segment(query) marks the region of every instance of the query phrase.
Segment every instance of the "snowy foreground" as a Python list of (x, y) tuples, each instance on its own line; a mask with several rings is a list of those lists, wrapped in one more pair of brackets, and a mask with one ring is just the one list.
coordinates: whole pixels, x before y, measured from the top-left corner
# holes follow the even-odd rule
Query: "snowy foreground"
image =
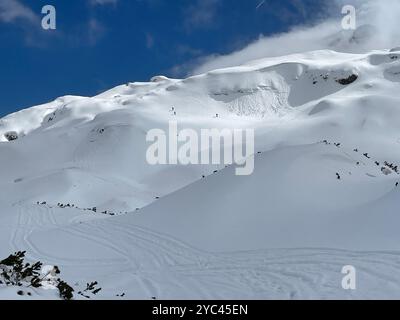
[[(395, 186), (400, 180), (400, 80), (400, 48), (363, 54), (346, 54), (329, 51), (320, 51), (255, 61), (239, 67), (220, 70), (182, 80), (157, 77), (148, 83), (128, 83), (92, 98), (69, 96), (7, 116), (0, 121), (0, 261), (16, 251), (26, 251), (26, 260), (59, 267), (62, 278), (77, 291), (85, 289), (86, 283), (97, 281), (102, 290), (89, 298), (95, 299), (327, 299), (400, 298), (400, 187)], [(256, 133), (255, 171), (251, 176), (236, 176), (234, 166), (178, 165), (151, 166), (146, 161), (146, 133), (153, 128), (167, 129), (170, 120), (178, 121), (180, 128), (254, 128)], [(58, 299), (58, 291), (51, 288), (24, 289), (24, 295), (16, 294), (22, 288), (0, 285), (0, 299)], [(357, 271), (357, 289), (348, 291), (342, 288), (342, 266), (353, 265)], [(75, 299), (87, 299), (81, 295), (75, 295)]]

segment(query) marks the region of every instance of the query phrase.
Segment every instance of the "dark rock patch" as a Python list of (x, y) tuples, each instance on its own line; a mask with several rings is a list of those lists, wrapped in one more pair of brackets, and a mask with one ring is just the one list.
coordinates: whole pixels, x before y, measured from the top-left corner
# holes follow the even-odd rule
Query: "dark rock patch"
[(348, 85), (353, 83), (358, 79), (358, 75), (354, 74), (351, 75), (347, 78), (338, 79), (335, 81), (342, 85)]

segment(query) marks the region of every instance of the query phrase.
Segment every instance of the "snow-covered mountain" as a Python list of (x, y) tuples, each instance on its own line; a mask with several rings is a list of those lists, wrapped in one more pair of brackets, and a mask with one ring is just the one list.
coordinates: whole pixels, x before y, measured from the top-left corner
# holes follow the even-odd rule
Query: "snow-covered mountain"
[[(84, 283), (95, 279), (104, 287), (98, 297), (109, 298), (160, 298), (399, 298), (400, 276), (399, 196), (400, 134), (400, 48), (363, 54), (351, 54), (325, 50), (254, 61), (238, 67), (218, 70), (181, 80), (157, 76), (147, 83), (127, 83), (91, 98), (67, 96), (46, 104), (17, 112), (0, 120), (0, 258), (16, 250), (26, 250), (28, 258), (59, 266), (69, 283)], [(177, 121), (180, 128), (204, 129), (209, 128), (254, 128), (256, 135), (255, 172), (250, 176), (236, 177), (234, 167), (204, 165), (166, 165), (152, 166), (146, 162), (146, 133), (153, 128), (168, 129), (168, 121)], [(344, 291), (341, 286), (341, 270), (347, 264), (359, 268), (358, 291)], [(11, 291), (0, 288), (0, 297), (14, 297)], [(53, 298), (51, 294), (36, 290), (37, 296)]]

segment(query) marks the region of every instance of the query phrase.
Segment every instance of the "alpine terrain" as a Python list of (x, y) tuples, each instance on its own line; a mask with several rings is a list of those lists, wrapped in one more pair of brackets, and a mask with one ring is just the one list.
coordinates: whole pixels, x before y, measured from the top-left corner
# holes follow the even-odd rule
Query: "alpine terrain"
[[(323, 50), (253, 61), (240, 66), (216, 70), (184, 79), (172, 79), (157, 75), (147, 83), (127, 83), (93, 97), (68, 96), (6, 116), (0, 122), (0, 260), (16, 252), (25, 251), (25, 261), (31, 263), (38, 261), (50, 267), (40, 270), (42, 287), (0, 284), (0, 299), (55, 299), (59, 297), (56, 276), (61, 278), (73, 289), (75, 299), (274, 299), (331, 299), (400, 298), (400, 153), (400, 48), (363, 53), (345, 53)], [(145, 158), (150, 143), (145, 139), (148, 131), (157, 128), (168, 131), (169, 121), (176, 121), (180, 129), (255, 129), (254, 172), (247, 176), (235, 175), (235, 165), (150, 165)], [(353, 266), (357, 272), (357, 290), (345, 290), (342, 285), (344, 266)], [(14, 261), (0, 261), (0, 270), (6, 275)]]

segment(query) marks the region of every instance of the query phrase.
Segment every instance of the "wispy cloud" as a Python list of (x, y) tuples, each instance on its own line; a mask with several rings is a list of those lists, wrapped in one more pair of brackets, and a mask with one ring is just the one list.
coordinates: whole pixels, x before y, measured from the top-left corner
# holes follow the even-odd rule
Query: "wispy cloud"
[(176, 47), (176, 53), (180, 56), (196, 57), (200, 55), (204, 54), (202, 50), (197, 48), (194, 48), (188, 45), (184, 44), (178, 44)]
[(7, 24), (19, 31), (22, 35), (22, 39), (27, 46), (32, 47), (46, 47), (49, 39), (53, 39), (58, 37), (59, 33), (54, 31), (50, 32), (44, 31), (41, 26), (41, 16), (35, 12), (28, 6), (17, 0), (0, 0), (0, 24)]
[[(25, 44), (30, 47), (40, 47), (45, 48), (51, 43), (50, 40), (60, 39), (72, 46), (80, 45), (93, 46), (97, 44), (105, 34), (107, 30), (105, 26), (95, 17), (89, 17), (88, 20), (82, 22), (79, 31), (73, 31), (67, 34), (61, 30), (57, 30), (50, 32), (43, 30), (41, 26), (41, 22), (42, 16), (38, 13), (34, 12), (30, 7), (24, 4), (19, 0), (0, 0), (0, 24), (3, 23), (11, 25), (22, 33)], [(96, 5), (117, 4), (118, 0), (88, 0), (91, 4)]]
[(35, 23), (39, 21), (39, 17), (28, 7), (23, 4), (17, 0), (0, 0), (0, 22), (7, 23), (14, 23), (17, 21), (23, 21), (29, 23)]
[[(262, 36), (257, 40), (241, 49), (226, 55), (212, 55), (199, 59), (197, 65), (191, 70), (190, 74), (197, 74), (220, 68), (228, 67), (242, 64), (252, 60), (313, 50), (326, 49), (348, 52), (364, 52), (372, 49), (389, 48), (399, 45), (400, 33), (398, 26), (398, 18), (400, 14), (400, 0), (335, 0), (335, 7), (330, 6), (332, 17), (312, 26), (299, 26), (286, 33), (266, 37)], [(357, 8), (358, 30), (354, 31), (346, 31), (342, 29), (340, 15), (342, 5), (353, 4)], [(354, 41), (355, 37), (359, 38), (363, 41)]]

